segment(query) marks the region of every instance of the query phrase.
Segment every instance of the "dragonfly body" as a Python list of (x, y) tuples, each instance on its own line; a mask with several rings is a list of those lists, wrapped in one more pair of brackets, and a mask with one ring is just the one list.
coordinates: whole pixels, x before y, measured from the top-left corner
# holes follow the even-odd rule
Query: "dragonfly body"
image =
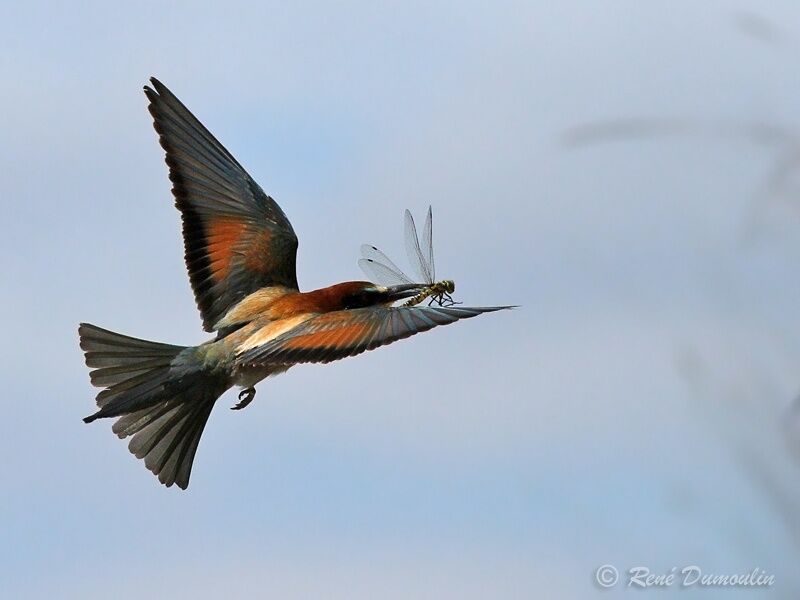
[(429, 306), (436, 302), (440, 306), (450, 306), (456, 304), (451, 295), (455, 290), (455, 284), (453, 280), (442, 280), (432, 284), (404, 303), (404, 306), (413, 306), (422, 302), (430, 297)]

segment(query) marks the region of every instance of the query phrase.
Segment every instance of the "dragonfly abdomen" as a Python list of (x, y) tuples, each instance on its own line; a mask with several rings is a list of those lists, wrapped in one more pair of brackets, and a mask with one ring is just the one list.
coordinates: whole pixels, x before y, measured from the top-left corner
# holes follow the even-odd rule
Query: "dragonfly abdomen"
[(413, 306), (420, 303), (426, 299), (430, 298), (441, 306), (446, 303), (450, 304), (454, 303), (450, 296), (455, 290), (455, 285), (453, 280), (443, 280), (432, 284), (427, 287), (419, 293), (407, 301), (403, 306)]

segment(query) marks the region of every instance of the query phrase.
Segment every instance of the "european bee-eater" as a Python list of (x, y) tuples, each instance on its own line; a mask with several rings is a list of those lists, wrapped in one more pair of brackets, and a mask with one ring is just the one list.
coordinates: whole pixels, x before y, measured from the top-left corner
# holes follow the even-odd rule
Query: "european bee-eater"
[(88, 324), (80, 324), (79, 336), (92, 384), (103, 389), (95, 397), (99, 410), (83, 420), (88, 423), (106, 417), (117, 418), (112, 430), (121, 438), (132, 436), (128, 448), (167, 486), (187, 487), (199, 439), (216, 400), (233, 385), (242, 388), (236, 409), (244, 408), (255, 396), (254, 386), (265, 377), (281, 373), (298, 363), (328, 362), (355, 355), (438, 326), (508, 307), (443, 307), (391, 306), (395, 301), (415, 296), (426, 289), (426, 283), (383, 287), (367, 281), (351, 281), (308, 292), (299, 292), (295, 268), (298, 240), (287, 217), (275, 201), (263, 191), (238, 162), (164, 85), (154, 78), (144, 89), (167, 164), (176, 206), (181, 213), (186, 266), (205, 330), (217, 335), (199, 346), (185, 347), (132, 338)]

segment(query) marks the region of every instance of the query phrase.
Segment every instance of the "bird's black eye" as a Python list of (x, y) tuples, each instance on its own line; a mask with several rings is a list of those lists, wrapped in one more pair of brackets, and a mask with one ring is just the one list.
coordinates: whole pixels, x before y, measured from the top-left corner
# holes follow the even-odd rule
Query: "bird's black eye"
[(345, 309), (363, 308), (375, 304), (377, 299), (376, 294), (370, 291), (360, 291), (346, 296), (343, 301), (343, 305)]

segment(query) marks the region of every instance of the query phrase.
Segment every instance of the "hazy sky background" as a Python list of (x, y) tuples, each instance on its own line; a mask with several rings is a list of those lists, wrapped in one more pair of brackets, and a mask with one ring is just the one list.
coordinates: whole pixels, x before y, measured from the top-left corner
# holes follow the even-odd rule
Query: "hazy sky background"
[[(0, 583), (4, 597), (542, 598), (633, 597), (635, 590), (601, 591), (592, 581), (598, 565), (647, 566), (658, 573), (693, 564), (722, 575), (761, 568), (777, 578), (773, 590), (651, 590), (645, 594), (711, 598), (796, 598), (800, 592), (800, 425), (787, 410), (800, 389), (800, 219), (798, 182), (800, 6), (791, 2), (628, 1), (603, 2), (303, 3), (8, 3), (1, 9), (0, 194), (6, 226), (0, 244), (5, 285), (0, 296), (6, 342), (0, 351), (4, 412), (0, 435)], [(77, 322), (85, 320), (138, 337), (187, 344), (205, 341), (184, 268), (178, 215), (141, 87), (153, 74), (169, 85), (281, 205), (299, 235), (298, 277), (302, 290), (363, 277), (356, 264), (360, 243), (373, 242), (403, 264), (402, 209), (420, 214), (432, 203), (438, 274), (457, 280), (458, 298), (472, 305), (521, 304), (521, 309), (463, 322), (331, 366), (301, 366), (259, 386), (256, 401), (242, 413), (230, 412), (234, 393), (222, 397), (201, 441), (188, 493), (162, 487), (110, 432), (110, 422), (83, 425), (95, 397), (77, 343)], [(636, 118), (635, 127), (582, 128)]]

